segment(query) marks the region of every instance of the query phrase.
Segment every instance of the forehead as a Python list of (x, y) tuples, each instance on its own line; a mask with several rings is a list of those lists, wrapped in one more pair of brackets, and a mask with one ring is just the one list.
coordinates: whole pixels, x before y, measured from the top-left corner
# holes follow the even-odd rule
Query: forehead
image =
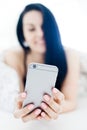
[(28, 12), (24, 15), (23, 20), (23, 24), (25, 25), (34, 24), (34, 25), (38, 24), (42, 24), (43, 20), (43, 17), (41, 12), (39, 11), (33, 10)]

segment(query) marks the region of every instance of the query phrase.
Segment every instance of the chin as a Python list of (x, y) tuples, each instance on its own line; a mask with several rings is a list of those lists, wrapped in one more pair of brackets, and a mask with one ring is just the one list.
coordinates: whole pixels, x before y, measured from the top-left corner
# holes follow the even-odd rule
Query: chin
[(46, 52), (44, 51), (39, 51), (36, 53), (43, 54)]
[(38, 53), (43, 54), (45, 54), (45, 51), (38, 51)]
[(43, 54), (46, 52), (46, 49), (40, 49), (39, 48), (38, 53)]

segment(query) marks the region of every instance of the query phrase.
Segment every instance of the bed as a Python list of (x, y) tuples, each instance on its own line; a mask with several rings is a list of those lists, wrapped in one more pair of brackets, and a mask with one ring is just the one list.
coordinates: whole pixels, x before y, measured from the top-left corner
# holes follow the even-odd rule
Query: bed
[(27, 123), (24, 123), (20, 120), (22, 119), (16, 119), (14, 118), (12, 112), (13, 114), (15, 104), (14, 103), (15, 98), (19, 92), (19, 81), (18, 76), (15, 70), (4, 63), (3, 64), (3, 59), (1, 55), (0, 60), (0, 130), (37, 130), (54, 130), (87, 130), (87, 55), (85, 54), (79, 53), (80, 59), (80, 68), (81, 66), (80, 73), (79, 85), (78, 98), (78, 103), (77, 108), (75, 111), (67, 113), (60, 115), (58, 119), (57, 120), (47, 121), (43, 120), (39, 121), (31, 121)]

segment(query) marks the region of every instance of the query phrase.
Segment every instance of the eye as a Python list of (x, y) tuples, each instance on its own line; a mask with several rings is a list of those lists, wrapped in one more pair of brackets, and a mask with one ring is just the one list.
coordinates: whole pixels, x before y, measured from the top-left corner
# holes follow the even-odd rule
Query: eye
[(35, 31), (35, 29), (33, 28), (27, 30), (31, 31)]

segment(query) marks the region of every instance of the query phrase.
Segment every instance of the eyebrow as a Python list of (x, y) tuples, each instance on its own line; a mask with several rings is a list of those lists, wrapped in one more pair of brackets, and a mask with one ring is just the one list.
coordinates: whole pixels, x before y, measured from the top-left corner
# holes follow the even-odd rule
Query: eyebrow
[(23, 24), (29, 26), (35, 26), (33, 24), (25, 23)]

